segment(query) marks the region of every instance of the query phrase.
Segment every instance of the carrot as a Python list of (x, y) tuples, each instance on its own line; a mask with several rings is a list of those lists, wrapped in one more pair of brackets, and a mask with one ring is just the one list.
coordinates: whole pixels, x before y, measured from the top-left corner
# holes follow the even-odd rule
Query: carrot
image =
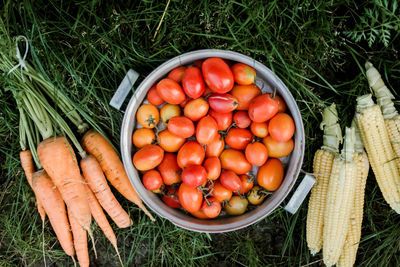
[[(35, 171), (34, 169), (34, 165), (31, 152), (30, 150), (22, 150), (24, 151), (20, 151), (20, 158), (21, 164), (28, 182), (32, 189), (32, 178), (33, 174)], [(41, 218), (42, 222), (44, 222), (45, 221), (46, 213), (43, 207), (43, 206), (37, 196), (35, 194), (37, 208)]]
[(72, 239), (72, 235), (70, 231), (70, 227), (67, 216), (66, 211), (65, 204), (58, 189), (54, 185), (52, 181), (44, 170), (41, 170), (34, 173), (32, 179), (32, 183), (33, 189), (35, 193), (43, 205), (53, 229), (63, 249), (68, 256), (74, 257), (75, 252)]
[(145, 212), (145, 214), (149, 216), (152, 221), (156, 221), (153, 217), (143, 204), (141, 200), (133, 188), (126, 173), (123, 165), (116, 152), (109, 142), (104, 138), (101, 134), (94, 130), (89, 130), (83, 137), (81, 142), (84, 149), (94, 156), (98, 161), (108, 180), (123, 196), (129, 200), (134, 203)]
[(117, 240), (112, 228), (111, 227), (99, 203), (91, 189), (90, 190), (89, 186), (85, 186), (89, 204), (90, 209), (93, 217), (96, 222), (112, 245), (113, 245), (115, 249), (121, 264), (123, 267), (123, 265), (119, 252), (117, 245)]
[[(96, 196), (97, 200), (112, 219), (116, 223), (118, 227), (123, 228), (128, 227), (132, 225), (132, 221), (129, 216), (114, 196), (111, 191), (108, 185), (105, 177), (100, 165), (96, 159), (96, 158), (91, 155), (89, 155), (82, 159), (80, 163), (81, 169), (84, 177), (90, 188)], [(89, 204), (90, 207), (90, 201)]]
[(75, 248), (78, 261), (80, 266), (83, 267), (88, 267), (90, 262), (89, 259), (88, 249), (87, 242), (87, 237), (86, 232), (81, 225), (79, 225), (72, 214), (70, 209), (68, 207), (67, 212), (68, 210), (68, 216), (72, 231), (73, 237), (73, 243)]

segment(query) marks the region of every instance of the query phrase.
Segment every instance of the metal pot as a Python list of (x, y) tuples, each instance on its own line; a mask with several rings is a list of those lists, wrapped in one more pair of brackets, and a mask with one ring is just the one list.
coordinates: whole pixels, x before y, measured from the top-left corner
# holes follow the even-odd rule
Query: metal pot
[[(206, 49), (186, 53), (169, 60), (150, 73), (136, 89), (126, 109), (122, 124), (121, 135), (121, 147), (122, 159), (129, 178), (135, 190), (147, 206), (160, 216), (167, 219), (176, 225), (189, 230), (201, 232), (208, 232), (212, 233), (233, 231), (250, 225), (262, 219), (276, 209), (287, 196), (296, 182), (302, 164), (305, 146), (304, 129), (300, 112), (296, 103), (290, 92), (283, 82), (268, 68), (259, 62), (249, 57), (236, 52), (222, 50)], [(264, 92), (276, 89), (278, 94), (283, 98), (294, 120), (296, 128), (294, 139), (295, 143), (293, 153), (283, 160), (285, 167), (285, 177), (280, 187), (267, 199), (258, 207), (239, 216), (221, 217), (210, 220), (201, 220), (193, 217), (180, 210), (171, 208), (164, 204), (158, 196), (145, 188), (142, 183), (138, 173), (132, 162), (132, 134), (136, 124), (136, 119), (135, 115), (138, 108), (142, 103), (145, 98), (148, 91), (155, 83), (164, 77), (173, 69), (179, 66), (192, 64), (194, 61), (204, 59), (211, 57), (218, 57), (237, 62), (241, 62), (251, 66), (255, 69), (257, 78), (256, 83)]]

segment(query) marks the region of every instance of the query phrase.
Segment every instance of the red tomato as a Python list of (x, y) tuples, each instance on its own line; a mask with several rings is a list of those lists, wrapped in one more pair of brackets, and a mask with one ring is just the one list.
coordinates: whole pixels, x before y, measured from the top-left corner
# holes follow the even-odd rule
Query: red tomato
[(277, 141), (270, 136), (266, 136), (268, 137), (263, 138), (263, 142), (265, 145), (268, 151), (268, 155), (271, 157), (280, 158), (280, 157), (284, 157), (290, 154), (292, 151), (294, 147), (294, 143), (293, 139), (291, 139), (285, 142), (281, 142)]
[(232, 171), (228, 170), (221, 173), (220, 177), (220, 181), (223, 186), (228, 189), (234, 192), (236, 191), (239, 192), (239, 191), (242, 187), (242, 184), (240, 178)]
[(206, 157), (219, 157), (223, 150), (224, 150), (225, 144), (224, 139), (222, 139), (220, 134), (218, 134), (214, 141), (206, 146)]
[(263, 138), (267, 136), (268, 134), (268, 124), (265, 122), (258, 123), (256, 122), (252, 122), (250, 126), (250, 129), (251, 131), (255, 136)]
[(199, 120), (206, 115), (209, 109), (209, 105), (208, 102), (201, 98), (197, 98), (189, 101), (184, 108), (184, 116), (192, 120), (193, 121), (197, 121)]
[(157, 91), (156, 86), (153, 86), (148, 92), (147, 97), (148, 101), (153, 105), (157, 106), (162, 104), (165, 101), (158, 95)]
[(232, 123), (232, 112), (226, 113), (220, 113), (210, 109), (208, 114), (212, 117), (214, 118), (217, 123), (218, 127), (218, 130), (226, 130)]
[(158, 109), (154, 105), (148, 104), (144, 104), (139, 107), (139, 108), (136, 114), (136, 118), (138, 122), (142, 127), (147, 128), (153, 128), (158, 124), (160, 115)]
[(279, 106), (278, 111), (278, 112), (282, 113), (286, 112), (287, 108), (286, 104), (282, 98), (280, 96), (276, 95), (274, 96), (276, 97), (274, 97), (276, 101), (277, 101)]
[(154, 193), (158, 193), (162, 191), (160, 190), (163, 185), (163, 181), (161, 176), (159, 172), (156, 170), (148, 170), (143, 176), (142, 181), (145, 188), (154, 192)]
[(196, 141), (187, 141), (180, 149), (178, 152), (177, 157), (178, 166), (181, 168), (184, 168), (191, 165), (200, 165), (202, 164), (205, 157), (205, 151), (202, 145), (201, 145)]
[(264, 144), (263, 144), (259, 142), (255, 142), (247, 145), (245, 152), (246, 159), (253, 165), (257, 166), (261, 166), (267, 161), (268, 157), (268, 151)]
[(201, 209), (205, 215), (209, 218), (216, 218), (220, 213), (222, 208), (220, 203), (214, 198), (212, 197), (204, 201), (203, 204), (201, 208)]
[(252, 167), (252, 166), (247, 160), (245, 157), (244, 153), (240, 151), (232, 149), (227, 149), (222, 152), (220, 156), (221, 166), (224, 169), (231, 170), (235, 172), (237, 174), (244, 174), (250, 171)]
[(195, 217), (199, 219), (209, 219), (204, 213), (201, 209), (200, 210), (196, 212), (192, 212), (191, 214)]
[(270, 158), (264, 165), (259, 168), (257, 175), (257, 180), (258, 184), (269, 191), (274, 191), (279, 188), (282, 182), (284, 174), (284, 169), (280, 159)]
[(268, 125), (268, 130), (271, 137), (280, 142), (285, 142), (289, 141), (292, 137), (294, 133), (295, 129), (295, 125), (293, 120), (291, 116), (285, 113), (279, 113), (271, 119)]
[(156, 137), (154, 132), (152, 129), (146, 128), (140, 128), (136, 130), (135, 130), (132, 136), (132, 140), (135, 147), (140, 148), (144, 147), (146, 145), (151, 144), (156, 141)]
[(175, 135), (171, 133), (168, 129), (165, 129), (158, 134), (159, 140), (159, 146), (167, 152), (177, 152), (184, 143), (185, 143), (186, 139)]
[(166, 191), (162, 196), (162, 201), (168, 206), (174, 208), (179, 208), (181, 207), (178, 196), (176, 191), (173, 187), (169, 186), (167, 188), (166, 186)]
[(240, 194), (242, 195), (246, 193), (252, 189), (254, 185), (254, 178), (248, 175), (244, 174), (243, 175), (239, 175), (241, 176), (239, 177), (242, 183), (242, 188), (239, 193)]
[(223, 186), (222, 185), (219, 181), (216, 181), (213, 186), (211, 193), (211, 194), (217, 201), (222, 202), (226, 200), (229, 200), (232, 196), (232, 191), (231, 191)]
[(234, 79), (233, 74), (231, 70), (227, 64), (220, 58), (208, 58), (203, 62), (202, 66), (202, 70), (203, 76), (208, 87), (212, 90), (217, 93), (225, 93), (231, 90), (234, 84)]
[(237, 127), (242, 128), (246, 128), (250, 126), (251, 122), (249, 115), (248, 117), (248, 112), (244, 111), (239, 111), (234, 114), (233, 119)]
[(163, 180), (166, 185), (171, 185), (175, 183), (179, 183), (181, 181), (181, 177), (180, 175), (181, 169), (178, 165), (177, 161), (177, 157), (175, 153), (170, 153), (168, 152), (164, 154), (164, 157), (160, 164), (157, 167), (157, 168), (161, 175)]
[(198, 123), (196, 129), (196, 137), (197, 141), (201, 144), (208, 144), (212, 143), (217, 136), (218, 134), (218, 126), (215, 120), (210, 116), (204, 116)]
[(249, 85), (253, 83), (254, 83), (255, 78), (256, 74), (255, 70), (251, 67), (245, 64), (241, 63), (236, 63), (231, 67), (234, 77), (235, 82), (240, 85)]
[(278, 102), (271, 98), (268, 94), (264, 94), (256, 97), (250, 102), (248, 113), (249, 111), (249, 116), (253, 122), (265, 122), (267, 121), (277, 114), (278, 110), (279, 107)]
[(236, 110), (248, 110), (251, 101), (256, 97), (262, 94), (261, 90), (255, 85), (235, 85), (230, 93), (233, 96), (237, 99), (238, 103)]
[(175, 81), (171, 79), (167, 78), (165, 78), (156, 84), (157, 92), (162, 99), (166, 102), (170, 104), (179, 104), (185, 101), (186, 97), (186, 96), (181, 86)]
[(217, 180), (219, 177), (221, 173), (221, 163), (218, 157), (209, 157), (204, 161), (203, 166), (206, 169), (207, 173), (207, 179), (210, 180)]
[(182, 182), (191, 187), (197, 187), (203, 184), (207, 181), (207, 172), (205, 168), (203, 166), (199, 165), (193, 165), (186, 167), (182, 172)]
[(179, 188), (178, 192), (178, 196), (181, 206), (187, 211), (191, 213), (199, 211), (201, 207), (203, 200), (203, 196), (201, 192), (196, 188), (191, 187), (186, 185), (182, 183)]
[(212, 94), (208, 99), (209, 104), (211, 109), (212, 109), (217, 112), (222, 113), (227, 113), (232, 111), (235, 110), (238, 104), (237, 100), (231, 95), (229, 94), (223, 94), (215, 93), (217, 94)]
[(225, 139), (226, 144), (235, 149), (242, 150), (244, 150), (248, 144), (252, 141), (253, 135), (248, 129), (235, 128), (231, 128), (228, 132), (228, 133)]
[(183, 117), (174, 117), (169, 120), (168, 125), (168, 130), (173, 134), (180, 137), (185, 138), (191, 137), (195, 132), (195, 128), (193, 123), (191, 120), (187, 118), (182, 116)]
[(182, 83), (183, 88), (187, 96), (194, 99), (199, 98), (203, 93), (205, 89), (205, 86), (203, 78), (200, 69), (199, 69), (195, 67), (190, 67), (185, 70), (185, 71)]
[(136, 168), (137, 169), (141, 171), (146, 171), (154, 168), (158, 166), (161, 162), (164, 156), (164, 150), (158, 146), (150, 144), (143, 147), (133, 155), (133, 163)]
[(184, 66), (180, 66), (174, 69), (168, 74), (168, 78), (173, 80), (179, 83), (181, 82), (184, 76), (184, 71), (185, 73), (186, 67)]

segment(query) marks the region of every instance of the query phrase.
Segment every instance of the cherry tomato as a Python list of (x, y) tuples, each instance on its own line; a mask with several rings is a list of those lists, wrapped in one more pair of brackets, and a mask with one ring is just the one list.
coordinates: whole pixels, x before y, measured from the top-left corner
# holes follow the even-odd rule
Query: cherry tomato
[(196, 188), (185, 185), (187, 184), (182, 183), (179, 188), (178, 193), (178, 195), (179, 201), (182, 207), (187, 211), (191, 213), (199, 211), (201, 207), (203, 200), (203, 196), (201, 192)]
[(212, 143), (217, 136), (218, 134), (218, 126), (215, 120), (210, 116), (205, 116), (199, 121), (196, 127), (196, 137), (197, 141), (201, 144), (208, 144)]
[(252, 167), (252, 166), (247, 160), (243, 152), (233, 149), (227, 149), (222, 152), (220, 156), (221, 166), (224, 169), (231, 170), (237, 174), (244, 174), (250, 171)]
[(204, 161), (203, 166), (206, 169), (207, 173), (207, 179), (210, 180), (217, 180), (219, 177), (221, 173), (221, 163), (218, 157), (209, 157)]
[(239, 176), (239, 177), (242, 183), (242, 187), (238, 194), (240, 194), (242, 195), (246, 193), (252, 189), (254, 185), (254, 178), (248, 175), (244, 174), (242, 175)]
[(236, 63), (231, 67), (234, 77), (235, 82), (240, 85), (249, 85), (253, 83), (254, 83), (256, 74), (255, 70), (251, 67), (245, 64), (241, 63)]
[(218, 181), (216, 181), (213, 186), (211, 193), (211, 194), (217, 201), (221, 202), (229, 200), (232, 196), (232, 191), (222, 186), (222, 184)]
[(266, 196), (267, 195), (264, 189), (259, 186), (254, 186), (247, 195), (247, 198), (250, 203), (254, 205), (258, 205), (262, 203)]
[(259, 168), (257, 175), (257, 180), (258, 184), (269, 191), (274, 191), (279, 188), (282, 182), (284, 174), (284, 169), (280, 159), (270, 158), (264, 165)]
[(246, 128), (250, 126), (251, 122), (249, 115), (248, 117), (248, 112), (244, 111), (239, 111), (234, 114), (233, 119), (237, 127), (242, 128)]
[(228, 170), (221, 173), (220, 177), (220, 181), (223, 186), (228, 189), (234, 192), (238, 192), (240, 191), (242, 187), (242, 183), (239, 177), (232, 171)]
[(206, 86), (202, 96), (204, 97), (208, 97), (209, 96), (213, 93), (214, 93), (210, 88)]
[(279, 106), (277, 101), (273, 99), (268, 95), (270, 94), (266, 94), (255, 97), (250, 103), (248, 113), (249, 111), (249, 116), (253, 122), (265, 122), (267, 121), (277, 114)]
[(180, 137), (173, 134), (167, 129), (165, 129), (158, 134), (159, 140), (159, 146), (167, 152), (177, 152), (185, 142), (187, 140), (184, 138)]
[(147, 98), (150, 104), (155, 105), (153, 106), (161, 105), (164, 101), (158, 94), (156, 88), (156, 86), (154, 86), (148, 91)]
[(203, 184), (207, 181), (207, 172), (205, 168), (203, 166), (199, 165), (193, 165), (186, 167), (182, 172), (182, 182), (188, 186), (193, 187), (197, 187)]
[(173, 187), (169, 186), (167, 186), (165, 192), (162, 196), (162, 201), (168, 206), (174, 208), (179, 208), (181, 207), (178, 196), (176, 191)]
[(248, 144), (252, 141), (253, 135), (248, 129), (235, 128), (231, 128), (228, 132), (228, 133), (225, 139), (226, 144), (235, 149), (242, 150), (244, 150)]
[(184, 76), (184, 71), (185, 73), (186, 67), (184, 66), (180, 66), (174, 69), (168, 74), (168, 78), (173, 80), (178, 83), (180, 83), (182, 80)]
[(166, 102), (170, 104), (179, 104), (185, 101), (186, 97), (186, 96), (181, 86), (175, 81), (171, 79), (167, 78), (165, 78), (156, 84), (157, 92), (162, 99)]
[(217, 112), (222, 113), (227, 113), (232, 111), (235, 110), (238, 104), (236, 98), (231, 95), (226, 93), (222, 94), (218, 93), (214, 93), (208, 98), (208, 102), (210, 106), (211, 109)]
[(161, 176), (159, 172), (156, 170), (149, 170), (144, 173), (142, 180), (144, 187), (149, 190), (154, 192), (155, 193), (160, 193), (163, 185), (163, 181)]
[(238, 103), (236, 110), (248, 110), (251, 101), (256, 97), (262, 94), (261, 90), (255, 85), (235, 85), (230, 93), (231, 95), (235, 97)]
[(180, 149), (178, 152), (177, 157), (178, 166), (181, 168), (184, 168), (191, 165), (200, 165), (202, 164), (205, 157), (205, 151), (202, 145), (201, 145), (196, 141), (187, 141)]
[(151, 144), (143, 147), (133, 155), (133, 163), (136, 168), (137, 169), (141, 171), (146, 171), (154, 168), (158, 166), (161, 162), (164, 156), (164, 150), (158, 146), (156, 145)]
[(221, 204), (214, 198), (212, 197), (208, 199), (203, 201), (203, 205), (202, 205), (201, 209), (205, 215), (209, 218), (215, 218), (220, 214), (221, 210)]
[(247, 145), (245, 152), (246, 159), (253, 165), (257, 166), (261, 166), (267, 161), (268, 157), (268, 151), (264, 144), (263, 144), (259, 142), (255, 142)]
[(286, 112), (287, 108), (286, 104), (282, 98), (280, 96), (276, 95), (274, 97), (276, 101), (277, 101), (279, 106), (278, 111), (278, 112), (282, 113)]
[(194, 99), (199, 98), (203, 93), (205, 89), (205, 86), (203, 78), (200, 69), (196, 67), (190, 67), (185, 70), (184, 75), (182, 82), (183, 89), (187, 96)]
[(214, 118), (217, 123), (218, 127), (218, 130), (226, 130), (232, 123), (232, 112), (224, 113), (220, 113), (210, 109), (208, 114), (212, 117)]
[(157, 167), (157, 168), (161, 175), (165, 184), (167, 185), (171, 185), (175, 183), (179, 183), (181, 180), (180, 171), (181, 173), (181, 168), (178, 166), (176, 154), (167, 152), (165, 154), (164, 152), (164, 157), (160, 164)]
[(196, 60), (194, 64), (194, 66), (199, 67), (197, 68), (201, 69), (203, 62), (202, 60)]
[(209, 104), (205, 100), (201, 98), (197, 98), (189, 101), (184, 108), (184, 116), (192, 120), (193, 121), (197, 121), (199, 120), (206, 115), (209, 109)]
[(207, 217), (201, 209), (200, 210), (196, 212), (194, 212), (190, 213), (195, 217), (199, 219), (209, 219), (209, 217)]
[(264, 138), (265, 137), (268, 135), (268, 124), (265, 122), (257, 123), (259, 122), (252, 122), (250, 126), (250, 129), (253, 134), (258, 137)]
[(222, 139), (220, 134), (218, 134), (212, 143), (208, 144), (206, 147), (206, 157), (219, 157), (223, 150), (224, 150), (225, 144), (224, 140)]
[(170, 104), (166, 104), (161, 108), (160, 113), (160, 115), (162, 123), (166, 126), (171, 118), (176, 117), (181, 115), (181, 110), (179, 105)]
[(149, 104), (144, 104), (139, 107), (139, 108), (136, 114), (136, 118), (138, 122), (142, 127), (147, 128), (153, 128), (158, 124), (159, 120), (159, 112), (157, 108), (153, 105)]
[(180, 137), (185, 138), (191, 137), (195, 132), (195, 128), (193, 122), (189, 119), (185, 117), (183, 117), (177, 116), (170, 119), (168, 123), (168, 130), (173, 134)]
[(294, 147), (294, 143), (293, 139), (291, 139), (285, 142), (281, 142), (277, 141), (273, 138), (270, 136), (266, 136), (268, 137), (263, 138), (263, 142), (265, 145), (268, 151), (268, 155), (271, 157), (277, 158), (284, 157), (290, 154), (292, 151)]
[(202, 70), (203, 76), (208, 87), (212, 90), (217, 93), (225, 93), (231, 90), (234, 84), (234, 79), (233, 74), (231, 70), (227, 64), (220, 58), (208, 58), (203, 62), (202, 66)]
[(140, 148), (141, 148), (146, 145), (151, 144), (156, 141), (156, 137), (154, 132), (152, 129), (144, 128), (140, 128), (136, 130), (135, 130), (132, 137), (133, 143), (135, 147)]
[(248, 205), (248, 201), (246, 198), (239, 196), (233, 196), (224, 206), (225, 211), (230, 215), (239, 215), (243, 214), (246, 210)]
[(271, 119), (268, 125), (268, 130), (271, 137), (277, 141), (284, 142), (285, 142), (291, 139), (294, 133), (295, 129), (294, 121), (293, 120), (291, 116), (285, 113), (279, 113)]

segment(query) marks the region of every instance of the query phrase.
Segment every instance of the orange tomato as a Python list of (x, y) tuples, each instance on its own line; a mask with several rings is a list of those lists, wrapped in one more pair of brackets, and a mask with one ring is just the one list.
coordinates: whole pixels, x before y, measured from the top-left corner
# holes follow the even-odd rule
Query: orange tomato
[(231, 170), (237, 174), (244, 174), (250, 171), (252, 167), (252, 166), (247, 160), (243, 152), (233, 149), (227, 149), (222, 152), (220, 156), (221, 166), (224, 169)]
[(204, 161), (203, 166), (206, 169), (207, 173), (207, 179), (210, 180), (217, 180), (219, 177), (221, 173), (221, 163), (218, 157), (209, 157)]
[(186, 96), (181, 86), (175, 81), (171, 79), (167, 78), (165, 78), (156, 84), (157, 92), (162, 99), (166, 102), (170, 104), (179, 104), (185, 101), (186, 97)]
[(240, 178), (242, 183), (242, 187), (239, 193), (240, 194), (242, 195), (246, 193), (252, 189), (254, 185), (254, 178), (248, 175), (244, 174), (242, 175), (240, 175), (239, 179)]
[(163, 180), (166, 185), (171, 185), (175, 183), (179, 183), (181, 180), (180, 171), (181, 173), (181, 167), (180, 169), (177, 162), (177, 158), (176, 154), (172, 153), (166, 152), (163, 159), (159, 165), (158, 164), (157, 168), (161, 175)]
[(222, 186), (222, 184), (218, 181), (216, 181), (213, 186), (213, 188), (211, 194), (217, 201), (222, 202), (226, 200), (229, 200), (232, 196), (232, 191)]
[(215, 198), (211, 197), (204, 201), (202, 206), (201, 209), (205, 215), (209, 218), (213, 218), (217, 217), (220, 213), (222, 208), (220, 203)]
[(236, 63), (231, 67), (234, 77), (236, 83), (240, 85), (249, 85), (253, 83), (254, 83), (256, 74), (255, 70), (251, 67), (245, 64), (241, 63)]
[(164, 156), (164, 150), (158, 146), (150, 144), (145, 146), (135, 153), (133, 157), (133, 163), (136, 168), (137, 169), (141, 171), (146, 171), (154, 168), (158, 166), (161, 162)]
[(278, 141), (283, 142), (285, 142), (291, 139), (294, 133), (295, 129), (294, 121), (293, 120), (291, 116), (285, 113), (279, 113), (271, 119), (268, 125), (268, 131), (271, 137)]
[(251, 131), (255, 136), (263, 138), (267, 136), (268, 134), (268, 124), (265, 122), (258, 123), (256, 122), (252, 122), (250, 126), (250, 129)]
[(176, 152), (179, 150), (186, 140), (185, 138), (180, 137), (173, 134), (167, 129), (165, 129), (158, 134), (159, 140), (159, 145), (167, 152)]
[(248, 111), (250, 119), (255, 122), (266, 122), (278, 113), (279, 106), (277, 101), (272, 98), (271, 98), (269, 94), (265, 94), (256, 97), (252, 100), (251, 100)]
[(185, 116), (193, 121), (197, 121), (199, 120), (206, 115), (209, 109), (209, 104), (202, 98), (198, 98), (189, 101), (184, 108), (184, 116)]
[(200, 119), (200, 120), (197, 125), (196, 130), (196, 137), (197, 141), (201, 144), (207, 144), (212, 143), (217, 136), (218, 134), (218, 126), (216, 122), (212, 117), (208, 115)]
[(228, 133), (225, 139), (226, 144), (235, 149), (242, 150), (244, 150), (248, 144), (252, 141), (253, 135), (248, 129), (235, 128), (231, 128), (228, 132)]
[(158, 94), (156, 88), (156, 86), (154, 86), (148, 91), (147, 98), (150, 104), (157, 106), (157, 105), (161, 105), (164, 101)]
[(160, 193), (163, 185), (163, 181), (162, 178), (160, 174), (157, 170), (148, 170), (150, 171), (146, 171), (144, 175), (143, 174), (142, 182), (145, 188), (156, 193)]
[(220, 134), (218, 134), (214, 140), (214, 141), (207, 145), (206, 148), (206, 157), (219, 157), (223, 150), (224, 150), (225, 144), (224, 139), (222, 139)]
[(291, 139), (285, 142), (281, 142), (277, 141), (270, 136), (266, 136), (268, 137), (263, 138), (263, 142), (265, 145), (268, 151), (268, 155), (271, 157), (277, 158), (284, 157), (290, 154), (292, 151), (294, 147), (294, 143), (293, 139)]
[(267, 161), (268, 157), (268, 151), (264, 144), (263, 144), (259, 142), (256, 142), (248, 144), (245, 150), (245, 154), (246, 158), (249, 162), (250, 163), (256, 166), (261, 166)]
[(178, 195), (179, 201), (182, 207), (187, 211), (191, 213), (199, 211), (203, 202), (203, 196), (201, 192), (196, 188), (191, 187), (186, 185), (183, 183), (179, 186)]
[(270, 158), (264, 165), (259, 168), (257, 175), (257, 181), (259, 185), (266, 189), (270, 191), (274, 191), (279, 188), (282, 182), (284, 175), (284, 169), (282, 164), (280, 160), (275, 158)]
[(174, 117), (169, 120), (168, 125), (168, 130), (175, 135), (183, 138), (187, 138), (192, 136), (195, 132), (195, 128), (193, 123), (189, 118), (178, 116), (180, 117)]
[(182, 80), (184, 76), (184, 71), (185, 73), (186, 67), (184, 66), (180, 66), (174, 69), (168, 74), (168, 78), (172, 79), (173, 80), (178, 83), (180, 83)]
[(150, 104), (144, 104), (139, 107), (139, 108), (136, 114), (136, 118), (138, 122), (142, 127), (147, 128), (153, 128), (158, 124), (159, 120), (159, 112), (157, 108), (154, 105)]
[(162, 123), (166, 126), (171, 118), (176, 117), (181, 115), (181, 110), (179, 106), (179, 105), (170, 104), (165, 104), (161, 109), (160, 111), (160, 115)]
[(140, 128), (136, 130), (135, 130), (132, 136), (133, 143), (135, 147), (140, 148), (141, 148), (146, 145), (151, 144), (156, 141), (156, 137), (154, 132), (152, 129), (144, 128)]
[(248, 112), (244, 111), (239, 111), (234, 114), (233, 119), (237, 127), (242, 128), (246, 128), (250, 126), (251, 122), (249, 115), (248, 117)]
[(177, 155), (177, 159), (178, 165), (180, 168), (184, 168), (191, 165), (200, 165), (202, 164), (205, 157), (205, 151), (202, 145), (201, 145), (196, 141), (187, 141), (179, 150)]
[(238, 105), (235, 110), (248, 110), (251, 101), (256, 97), (262, 94), (261, 90), (255, 85), (253, 84), (251, 85), (235, 85), (230, 93), (231, 95), (235, 97), (238, 103)]
[(279, 106), (278, 108), (278, 112), (282, 113), (286, 112), (287, 108), (286, 103), (284, 101), (280, 96), (276, 95), (274, 96), (276, 97), (274, 97), (276, 101), (277, 101)]
[(196, 212), (194, 212), (190, 213), (195, 217), (199, 219), (209, 219), (209, 217), (207, 217), (201, 209), (200, 210)]

